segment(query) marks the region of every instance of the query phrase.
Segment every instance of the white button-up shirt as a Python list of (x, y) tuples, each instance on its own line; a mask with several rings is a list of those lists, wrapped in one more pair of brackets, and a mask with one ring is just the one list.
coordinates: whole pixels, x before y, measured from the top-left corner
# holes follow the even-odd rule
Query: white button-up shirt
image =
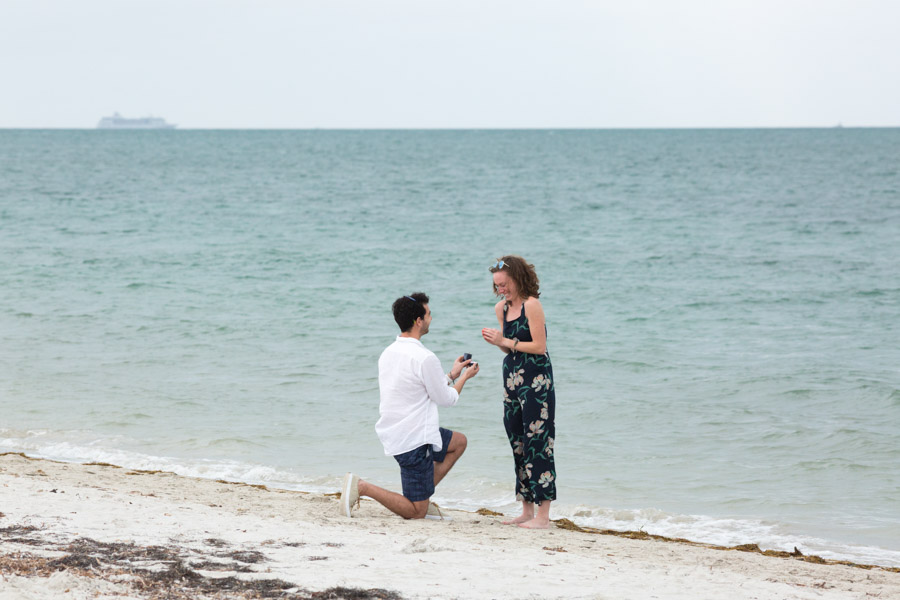
[(451, 406), (457, 403), (459, 395), (444, 373), (439, 359), (416, 338), (398, 336), (395, 342), (386, 348), (379, 358), (380, 416), (375, 428), (387, 455), (395, 456), (415, 449), (430, 442), (435, 452), (442, 450), (442, 441), (439, 431), (438, 406)]

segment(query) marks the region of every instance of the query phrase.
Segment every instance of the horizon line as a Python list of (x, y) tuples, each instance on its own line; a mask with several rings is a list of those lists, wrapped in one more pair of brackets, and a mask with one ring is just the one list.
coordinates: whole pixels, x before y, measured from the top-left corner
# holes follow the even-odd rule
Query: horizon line
[(340, 126), (310, 127), (183, 127), (176, 124), (176, 128), (168, 129), (139, 128), (101, 129), (96, 127), (46, 126), (0, 126), (0, 130), (39, 130), (78, 131), (230, 131), (582, 131), (649, 130), (771, 130), (794, 129), (899, 129), (900, 125), (844, 125), (839, 123), (834, 125), (802, 125), (742, 126), (738, 125), (720, 126), (518, 126), (462, 126), (438, 127), (418, 126), (402, 127)]

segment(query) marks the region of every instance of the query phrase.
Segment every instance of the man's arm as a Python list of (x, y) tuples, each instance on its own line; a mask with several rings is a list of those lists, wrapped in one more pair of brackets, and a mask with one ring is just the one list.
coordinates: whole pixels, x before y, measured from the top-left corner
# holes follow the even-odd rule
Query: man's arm
[(480, 368), (478, 364), (475, 363), (464, 370), (452, 387), (456, 390), (458, 396), (461, 392), (463, 388), (466, 381), (471, 377), (475, 376), (478, 372)]
[(423, 380), (430, 399), (440, 406), (451, 406), (456, 404), (465, 381), (479, 371), (477, 367), (470, 367), (462, 374), (454, 385), (448, 385), (448, 380), (442, 369), (440, 362), (433, 354), (427, 358), (423, 364)]
[(459, 393), (455, 388), (448, 385), (448, 380), (442, 369), (440, 362), (435, 355), (430, 355), (424, 362), (422, 366), (422, 375), (424, 384), (429, 397), (434, 402), (440, 406), (452, 406), (458, 401)]
[(460, 375), (464, 367), (468, 366), (473, 362), (471, 359), (465, 360), (463, 356), (459, 356), (454, 362), (453, 367), (447, 377), (451, 380), (450, 382), (451, 386)]

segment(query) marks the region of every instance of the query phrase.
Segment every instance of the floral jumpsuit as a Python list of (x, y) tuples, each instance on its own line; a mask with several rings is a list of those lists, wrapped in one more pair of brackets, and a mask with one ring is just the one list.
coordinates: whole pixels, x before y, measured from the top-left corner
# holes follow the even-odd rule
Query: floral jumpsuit
[[(517, 480), (516, 499), (538, 504), (556, 499), (556, 476), (554, 459), (555, 413), (555, 395), (551, 363), (549, 353), (541, 355), (511, 351), (503, 360), (504, 394), (504, 424), (513, 452)], [(515, 320), (507, 321), (506, 316), (508, 305), (504, 306), (504, 320), (503, 335), (507, 338), (516, 338), (521, 342), (533, 342), (523, 303), (521, 315)]]

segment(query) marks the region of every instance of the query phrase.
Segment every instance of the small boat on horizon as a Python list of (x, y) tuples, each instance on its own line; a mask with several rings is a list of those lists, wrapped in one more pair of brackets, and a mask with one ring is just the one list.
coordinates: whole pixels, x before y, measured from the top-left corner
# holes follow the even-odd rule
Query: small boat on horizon
[(168, 123), (162, 118), (150, 116), (141, 118), (129, 118), (123, 117), (116, 111), (112, 116), (104, 117), (97, 124), (97, 129), (174, 129), (178, 125)]

